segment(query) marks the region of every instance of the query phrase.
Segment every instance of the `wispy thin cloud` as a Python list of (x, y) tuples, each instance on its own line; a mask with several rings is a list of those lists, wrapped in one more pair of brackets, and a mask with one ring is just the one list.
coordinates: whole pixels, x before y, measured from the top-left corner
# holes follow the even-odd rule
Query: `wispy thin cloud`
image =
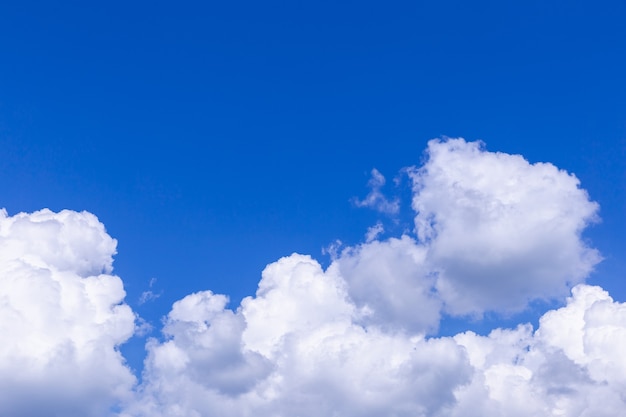
[(151, 278), (149, 284), (149, 289), (145, 291), (142, 292), (139, 298), (138, 303), (139, 305), (143, 305), (147, 302), (155, 300), (159, 298), (162, 294), (163, 293), (156, 293), (152, 291), (153, 286), (156, 284), (157, 280), (156, 278)]
[(385, 178), (375, 167), (371, 172), (371, 177), (368, 183), (370, 191), (364, 199), (353, 198), (353, 203), (358, 207), (365, 207), (390, 215), (394, 215), (398, 213), (400, 208), (400, 203), (397, 198), (390, 200), (382, 193), (382, 188), (386, 182)]
[(384, 233), (384, 228), (383, 224), (379, 221), (374, 225), (368, 228), (368, 229), (365, 236), (366, 242), (367, 243), (371, 242), (376, 239), (383, 233)]

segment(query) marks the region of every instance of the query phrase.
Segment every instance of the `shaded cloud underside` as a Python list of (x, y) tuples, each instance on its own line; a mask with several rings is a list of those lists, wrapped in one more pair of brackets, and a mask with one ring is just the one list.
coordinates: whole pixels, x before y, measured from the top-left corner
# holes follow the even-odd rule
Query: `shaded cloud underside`
[[(236, 310), (226, 309), (228, 297), (203, 290), (176, 302), (165, 320), (162, 340), (149, 339), (142, 383), (138, 385), (117, 348), (134, 334), (136, 317), (124, 301), (122, 281), (111, 273), (116, 244), (92, 214), (68, 211), (10, 215), (0, 211), (0, 331), (4, 342), (0, 347), (0, 415), (161, 416), (503, 416), (614, 416), (626, 409), (622, 393), (626, 387), (626, 361), (618, 348), (626, 343), (626, 305), (613, 301), (604, 290), (583, 283), (601, 256), (579, 237), (586, 226), (596, 218), (597, 203), (591, 202), (575, 177), (549, 164), (531, 164), (519, 156), (487, 152), (481, 144), (456, 139), (430, 142), (425, 165), (407, 170), (412, 181), (416, 234), (377, 241), (381, 226), (375, 226), (365, 243), (342, 250), (325, 271), (311, 256), (293, 254), (265, 267), (256, 295), (245, 298)], [(507, 313), (522, 310), (535, 299), (563, 299), (569, 294), (564, 307), (545, 313), (537, 330), (523, 324), (514, 329), (496, 329), (486, 337), (467, 332), (451, 337), (435, 337), (442, 314), (479, 316), (488, 311)], [(385, 180), (375, 169), (372, 173), (372, 196), (359, 204), (389, 202), (379, 191)]]

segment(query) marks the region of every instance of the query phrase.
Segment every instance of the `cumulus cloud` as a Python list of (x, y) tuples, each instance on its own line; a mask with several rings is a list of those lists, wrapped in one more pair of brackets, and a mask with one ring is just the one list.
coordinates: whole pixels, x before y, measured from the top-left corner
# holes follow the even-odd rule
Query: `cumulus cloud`
[(385, 214), (398, 214), (400, 207), (398, 199), (390, 200), (382, 193), (381, 189), (385, 185), (386, 181), (385, 177), (375, 168), (371, 172), (371, 177), (368, 183), (370, 191), (366, 197), (362, 200), (356, 198), (352, 200), (357, 207), (367, 207)]
[(583, 281), (601, 258), (597, 251), (587, 246), (581, 238), (582, 230), (597, 218), (598, 204), (591, 201), (576, 177), (548, 163), (531, 164), (519, 155), (487, 152), (481, 142), (467, 142), (462, 139), (444, 140), (429, 141), (425, 166), (408, 171), (414, 185), (413, 207), (416, 212), (415, 222), (418, 238), (429, 247), (428, 259), (433, 269), (438, 271), (437, 289), (445, 302), (447, 311), (454, 314), (479, 314), (486, 310), (517, 311), (524, 308), (529, 300), (565, 297), (572, 286)]
[(549, 164), (531, 164), (520, 156), (488, 152), (480, 142), (469, 143), (461, 139), (430, 141), (423, 167), (406, 169), (414, 185), (413, 205), (415, 209), (416, 237), (405, 236), (385, 240), (367, 239), (366, 243), (345, 249), (333, 258), (347, 285), (347, 292), (364, 315), (363, 322), (405, 329), (412, 332), (433, 333), (437, 328), (442, 311), (454, 315), (472, 314), (479, 315), (487, 311), (509, 312), (522, 310), (531, 300), (561, 298), (567, 295), (571, 286), (585, 279), (600, 259), (598, 252), (585, 244), (581, 237), (582, 230), (596, 219), (597, 204), (591, 201), (575, 177)]
[(345, 249), (332, 266), (338, 270), (346, 283), (347, 290), (352, 300), (361, 312), (363, 322), (423, 334), (435, 332), (439, 324), (442, 302), (434, 291), (435, 277), (428, 268), (427, 263), (428, 249), (407, 235), (400, 238), (391, 238), (385, 241), (374, 241), (357, 246)]
[[(468, 332), (452, 337), (433, 337), (443, 313), (460, 314), (520, 310), (532, 299), (559, 297), (588, 275), (601, 256), (582, 242), (581, 231), (595, 219), (597, 209), (575, 177), (549, 164), (531, 164), (519, 156), (487, 152), (481, 144), (458, 140), (430, 141), (425, 166), (407, 170), (413, 182), (416, 235), (377, 241), (381, 226), (370, 229), (365, 243), (334, 252), (332, 264), (325, 270), (309, 256), (294, 254), (269, 265), (263, 273), (256, 296), (244, 299), (236, 311), (225, 309), (225, 297), (208, 292), (189, 296), (174, 306), (165, 328), (166, 341), (150, 343), (143, 391), (149, 393), (128, 415), (197, 415), (201, 416), (286, 415), (399, 416), (600, 415), (604, 407), (618, 407), (619, 371), (611, 382), (591, 374), (603, 375), (620, 357), (603, 344), (589, 341), (607, 340), (606, 318), (621, 308), (592, 287), (577, 286), (565, 308), (545, 314), (537, 333), (529, 325), (495, 330), (487, 337)], [(385, 178), (374, 169), (370, 183), (372, 191), (359, 205), (375, 207), (384, 212), (394, 212), (380, 193)], [(621, 338), (624, 324), (613, 315), (611, 334)], [(596, 310), (602, 333), (585, 321)], [(177, 313), (185, 303), (198, 315)], [(590, 305), (603, 300), (606, 312)], [(231, 355), (213, 353), (226, 345)], [(220, 380), (222, 372), (231, 373), (229, 383)], [(560, 317), (578, 316), (564, 325)], [(606, 395), (609, 406), (597, 399)], [(607, 365), (598, 360), (607, 356)]]
[(335, 267), (325, 271), (309, 256), (294, 254), (269, 265), (263, 273), (256, 296), (244, 299), (236, 312), (224, 308), (227, 298), (207, 292), (190, 295), (173, 306), (165, 328), (167, 338), (164, 342), (151, 341), (146, 366), (144, 395), (141, 401), (126, 411), (126, 416), (197, 416), (286, 415), (317, 416), (322, 415), (367, 416), (393, 415), (402, 416), (434, 415), (454, 403), (454, 389), (469, 381), (471, 369), (463, 348), (449, 338), (431, 339), (359, 324), (359, 312), (346, 293), (344, 281)]
[(117, 347), (133, 334), (135, 317), (130, 308), (122, 302), (125, 294), (121, 280), (110, 274), (117, 241), (110, 237), (95, 216), (85, 212), (79, 213), (65, 210), (59, 213), (43, 210), (31, 214), (21, 213), (10, 217), (5, 210), (0, 210), (0, 332), (2, 338), (0, 352), (0, 415), (15, 416), (66, 415), (103, 416), (115, 402), (126, 400), (135, 381)]
[(458, 402), (452, 416), (494, 416), (498, 415), (517, 416), (610, 416), (623, 415), (626, 404), (623, 395), (626, 382), (626, 361), (620, 351), (626, 336), (626, 304), (614, 302), (605, 291), (598, 287), (580, 285), (575, 287), (565, 307), (547, 313), (541, 318), (539, 329), (533, 333), (530, 325), (524, 325), (512, 330), (496, 330), (486, 337), (469, 332), (457, 335), (454, 339), (467, 349), (470, 361), (475, 370), (472, 382), (455, 392)]
[(471, 417), (522, 416), (616, 416), (625, 408), (626, 363), (620, 348), (626, 336), (626, 304), (616, 303), (599, 287), (577, 285), (563, 308), (545, 313), (536, 332), (528, 323), (513, 329), (496, 329), (486, 336), (465, 332), (452, 337), (424, 338), (359, 322), (359, 312), (343, 290), (344, 286), (333, 267), (325, 271), (310, 257), (295, 254), (267, 266), (255, 297), (248, 297), (236, 311), (225, 309), (226, 298), (207, 291), (191, 295), (176, 303), (167, 320), (165, 342), (150, 342), (143, 396), (122, 416), (232, 416), (251, 415), (276, 416), (302, 415)]
[[(122, 280), (111, 274), (116, 243), (90, 213), (43, 211), (12, 216), (0, 211), (0, 392), (0, 416), (66, 415), (127, 417), (351, 416), (493, 417), (498, 416), (615, 416), (625, 409), (626, 363), (620, 348), (626, 343), (626, 305), (615, 301), (601, 288), (582, 284), (601, 256), (581, 239), (582, 230), (596, 219), (597, 208), (573, 176), (547, 163), (531, 164), (520, 156), (485, 151), (483, 144), (453, 139), (430, 141), (424, 166), (406, 170), (412, 182), (416, 232), (379, 241), (383, 226), (373, 225), (362, 244), (342, 248), (339, 241), (329, 249), (331, 264), (325, 269), (309, 255), (292, 254), (266, 266), (255, 293), (230, 310), (227, 296), (204, 289), (175, 302), (164, 320), (160, 338), (149, 338), (141, 383), (137, 386), (117, 348), (136, 331), (135, 315), (123, 302)], [(483, 335), (467, 331), (451, 337), (437, 337), (438, 324), (445, 315), (479, 315), (486, 311), (507, 312), (523, 309), (532, 299), (560, 299), (563, 307), (544, 313), (536, 330), (529, 323)], [(384, 177), (373, 170), (370, 205), (377, 206)]]

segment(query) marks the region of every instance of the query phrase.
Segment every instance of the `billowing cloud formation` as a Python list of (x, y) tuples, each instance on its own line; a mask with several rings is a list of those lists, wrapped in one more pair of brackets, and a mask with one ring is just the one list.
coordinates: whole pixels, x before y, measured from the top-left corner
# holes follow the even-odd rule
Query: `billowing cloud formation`
[(462, 138), (445, 141), (433, 140), (428, 145), (428, 160), (422, 168), (408, 170), (414, 183), (413, 207), (417, 213), (415, 220), (418, 237), (428, 245), (430, 266), (439, 273), (437, 289), (446, 304), (447, 311), (456, 314), (481, 313), (486, 310), (509, 311), (521, 310), (531, 299), (565, 297), (572, 285), (582, 282), (600, 259), (598, 252), (588, 247), (580, 238), (581, 231), (596, 218), (598, 204), (590, 201), (585, 190), (579, 188), (579, 179), (549, 163), (531, 164), (520, 156), (484, 151), (480, 142), (465, 142)]
[(473, 314), (480, 315), (486, 311), (509, 312), (522, 310), (532, 299), (564, 299), (573, 285), (584, 280), (601, 257), (596, 250), (588, 247), (581, 238), (582, 230), (596, 219), (597, 206), (580, 187), (576, 177), (545, 163), (531, 164), (518, 155), (486, 152), (480, 142), (469, 143), (460, 138), (445, 141), (433, 140), (428, 145), (426, 163), (420, 168), (406, 169), (413, 182), (416, 237), (404, 236), (383, 241), (369, 240), (364, 244), (345, 249), (335, 261), (346, 284), (350, 298), (365, 315), (361, 322), (431, 334), (437, 329), (442, 311), (455, 315)]
[[(255, 295), (244, 299), (236, 309), (228, 309), (228, 297), (208, 291), (193, 293), (176, 302), (165, 319), (162, 338), (149, 340), (142, 383), (132, 389), (133, 379), (116, 348), (132, 334), (134, 315), (124, 303), (121, 281), (110, 274), (115, 244), (95, 217), (86, 213), (44, 211), (10, 217), (3, 211), (0, 226), (0, 328), (6, 340), (0, 351), (0, 382), (10, 395), (0, 394), (0, 414), (16, 416), (51, 414), (133, 417), (290, 416), (422, 416), (426, 417), (497, 416), (615, 416), (625, 409), (626, 365), (620, 348), (626, 341), (626, 305), (616, 302), (601, 288), (581, 284), (601, 257), (581, 240), (582, 230), (595, 219), (597, 209), (575, 177), (548, 164), (530, 164), (521, 157), (484, 151), (481, 144), (458, 140), (430, 141), (425, 166), (406, 170), (413, 182), (416, 235), (378, 240), (374, 231), (363, 244), (343, 249), (325, 271), (311, 256), (292, 254), (265, 267)], [(538, 330), (525, 323), (513, 329), (495, 329), (486, 337), (467, 331), (452, 337), (436, 337), (442, 316), (521, 310), (532, 299), (560, 299), (565, 306), (543, 314)], [(34, 392), (44, 401), (35, 403), (25, 398)]]
[(539, 329), (534, 333), (529, 325), (521, 326), (514, 330), (496, 330), (486, 337), (470, 333), (459, 334), (454, 339), (467, 349), (471, 363), (475, 370), (472, 382), (456, 392), (458, 403), (453, 416), (619, 416), (624, 415), (626, 400), (623, 395), (626, 384), (626, 362), (622, 350), (626, 337), (626, 304), (614, 302), (605, 291), (598, 287), (580, 285), (574, 288), (566, 306), (560, 309), (546, 313), (541, 319)]
[(127, 399), (135, 379), (116, 348), (133, 334), (135, 317), (130, 308), (121, 303), (125, 295), (122, 283), (118, 277), (110, 275), (116, 243), (105, 231), (103, 226), (92, 214), (63, 211), (59, 213), (43, 210), (30, 214), (23, 213), (10, 217), (5, 210), (0, 210), (0, 336), (0, 415), (15, 416), (67, 415), (102, 416), (112, 404)]
[(358, 324), (360, 313), (348, 297), (343, 280), (334, 266), (323, 272), (320, 265), (308, 256), (294, 254), (270, 265), (265, 269), (256, 296), (245, 298), (237, 312), (224, 309), (226, 298), (207, 292), (193, 294), (176, 303), (167, 320), (166, 331), (169, 339), (162, 343), (152, 341), (149, 345), (149, 356), (146, 363), (144, 397), (123, 416), (233, 416), (252, 415), (275, 416), (317, 416), (321, 415), (366, 416), (395, 415), (409, 416), (432, 415), (454, 403), (454, 390), (471, 380), (471, 368), (464, 350), (452, 339), (430, 339)]
[(429, 270), (427, 264), (428, 249), (407, 235), (400, 238), (391, 238), (385, 241), (374, 241), (344, 250), (333, 266), (339, 270), (346, 283), (351, 299), (362, 312), (362, 323), (375, 324), (384, 328), (406, 329), (416, 333), (432, 333), (438, 328), (442, 303), (433, 290), (436, 283), (435, 277)]
[(207, 292), (193, 294), (176, 303), (167, 320), (168, 341), (149, 343), (145, 391), (139, 403), (128, 409), (126, 416), (239, 416), (243, 415), (290, 416), (340, 415), (345, 416), (527, 416), (616, 416), (626, 405), (622, 394), (626, 383), (626, 362), (621, 351), (622, 342), (626, 342), (626, 304), (615, 303), (601, 288), (584, 285), (575, 286), (565, 307), (544, 314), (537, 332), (529, 325), (521, 325), (515, 329), (497, 329), (485, 337), (468, 331), (452, 337), (430, 338), (358, 324), (358, 312), (342, 290), (344, 286), (332, 266), (326, 273), (310, 257), (294, 254), (271, 265), (265, 270), (256, 297), (247, 298), (236, 312), (224, 309), (226, 298)]

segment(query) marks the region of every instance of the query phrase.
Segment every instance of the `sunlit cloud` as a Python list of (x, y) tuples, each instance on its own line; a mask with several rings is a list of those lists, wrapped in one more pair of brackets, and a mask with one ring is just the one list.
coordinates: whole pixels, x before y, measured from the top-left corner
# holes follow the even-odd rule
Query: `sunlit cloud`
[[(230, 309), (228, 296), (203, 289), (175, 301), (158, 336), (148, 339), (143, 374), (139, 382), (132, 374), (118, 348), (134, 334), (144, 333), (141, 322), (124, 301), (122, 280), (111, 273), (116, 244), (93, 214), (70, 211), (0, 214), (0, 371), (0, 416), (64, 415), (137, 417), (168, 416), (387, 416), (608, 416), (625, 407), (626, 363), (620, 349), (626, 342), (626, 305), (612, 299), (604, 289), (584, 283), (602, 256), (581, 237), (585, 228), (597, 220), (598, 206), (581, 187), (577, 177), (548, 163), (531, 164), (521, 156), (486, 151), (483, 143), (454, 139), (430, 141), (423, 166), (406, 169), (412, 182), (415, 232), (382, 239), (382, 222), (370, 227), (363, 242), (354, 246), (330, 245), (331, 263), (326, 269), (310, 255), (293, 253), (265, 266), (255, 294)], [(475, 320), (487, 312), (507, 314), (525, 309), (533, 300), (558, 300), (562, 306), (544, 313), (537, 329), (526, 323), (480, 335), (468, 330), (450, 337), (437, 335), (441, 320), (449, 315)], [(374, 169), (370, 183), (371, 193), (358, 204), (390, 214), (398, 209), (379, 193), (385, 178)], [(141, 297), (144, 303), (155, 297), (152, 281)]]

